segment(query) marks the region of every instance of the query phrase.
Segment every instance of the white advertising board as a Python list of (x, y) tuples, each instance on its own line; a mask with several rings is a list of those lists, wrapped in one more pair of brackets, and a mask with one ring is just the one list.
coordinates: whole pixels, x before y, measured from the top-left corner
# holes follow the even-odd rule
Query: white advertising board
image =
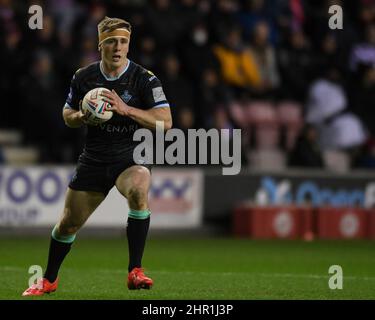
[[(13, 226), (53, 226), (58, 220), (62, 213), (67, 186), (74, 171), (74, 167), (28, 167), (24, 168), (18, 167), (0, 167), (0, 227)], [(203, 175), (200, 170), (192, 169), (165, 169), (153, 168), (152, 173), (152, 185), (149, 195), (149, 202), (152, 213), (151, 228), (192, 228), (199, 227), (202, 221), (203, 183)], [(114, 187), (110, 192), (107, 197), (86, 222), (86, 226), (123, 227), (126, 223), (129, 208), (126, 200)]]

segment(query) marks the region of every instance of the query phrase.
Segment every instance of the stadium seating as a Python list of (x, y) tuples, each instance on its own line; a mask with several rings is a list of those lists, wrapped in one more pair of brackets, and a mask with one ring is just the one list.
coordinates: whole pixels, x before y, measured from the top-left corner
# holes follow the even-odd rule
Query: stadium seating
[(285, 137), (284, 147), (288, 151), (292, 149), (295, 143), (297, 137), (304, 123), (302, 115), (302, 107), (299, 103), (291, 101), (286, 101), (282, 102), (277, 105), (267, 101), (254, 101), (243, 106), (239, 103), (235, 103), (230, 106), (230, 112), (233, 119), (243, 128), (248, 127), (253, 134), (255, 147), (261, 149), (269, 148), (267, 149), (277, 148), (281, 140), (281, 134), (284, 133)]
[(16, 130), (0, 129), (0, 149), (3, 160), (6, 164), (13, 165), (34, 164), (38, 162), (39, 156), (39, 152), (37, 148), (31, 147), (26, 147), (22, 146), (22, 140), (23, 138), (21, 132)]
[(255, 133), (254, 134), (255, 146), (258, 149), (273, 149), (277, 148), (279, 141), (279, 124), (276, 111), (272, 103), (264, 101), (259, 101), (255, 102), (252, 102), (245, 106), (248, 124), (251, 128), (251, 132)]
[(256, 170), (279, 171), (285, 170), (286, 166), (286, 156), (284, 152), (278, 149), (257, 149), (248, 152), (247, 157), (249, 164), (250, 168)]
[(253, 124), (274, 124), (277, 120), (277, 115), (274, 108), (273, 104), (269, 102), (265, 101), (254, 101), (246, 105), (246, 111), (248, 122), (248, 123)]
[(296, 140), (300, 131), (303, 126), (304, 121), (302, 115), (302, 105), (298, 104), (299, 103), (286, 101), (279, 104), (276, 109), (278, 121), (279, 121), (280, 125), (284, 131), (285, 135), (285, 144), (286, 150), (290, 151), (294, 146)]
[(238, 102), (234, 102), (229, 105), (229, 112), (231, 117), (236, 123), (238, 125), (243, 129), (247, 128), (248, 125), (246, 113), (244, 106), (240, 103)]

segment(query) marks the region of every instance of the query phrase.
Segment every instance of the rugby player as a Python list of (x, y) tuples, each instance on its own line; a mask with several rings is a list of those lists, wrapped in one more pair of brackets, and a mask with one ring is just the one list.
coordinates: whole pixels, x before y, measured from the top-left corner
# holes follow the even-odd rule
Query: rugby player
[[(167, 131), (172, 125), (170, 107), (158, 78), (151, 72), (127, 58), (131, 33), (131, 24), (122, 19), (105, 17), (98, 25), (99, 47), (102, 60), (78, 70), (71, 81), (70, 91), (63, 109), (63, 117), (67, 127), (76, 128), (87, 124), (87, 131), (84, 149), (79, 158), (77, 167), (68, 187), (62, 216), (52, 231), (47, 266), (43, 278), (23, 292), (23, 296), (37, 296), (56, 291), (58, 284), (58, 271), (64, 259), (70, 250), (78, 231), (93, 212), (106, 197), (113, 186), (128, 200), (129, 210), (127, 224), (127, 233), (129, 257), (127, 284), (129, 289), (150, 289), (154, 281), (145, 275), (141, 263), (150, 222), (150, 210), (148, 204), (148, 193), (151, 181), (150, 165), (140, 164), (133, 157), (133, 151), (137, 144), (132, 138), (134, 131), (139, 128), (155, 129), (157, 121), (164, 121), (164, 127)], [(109, 121), (96, 126), (88, 125), (87, 116), (80, 109), (80, 103), (87, 92), (96, 87), (104, 87), (112, 91), (103, 95), (110, 104), (114, 115)]]

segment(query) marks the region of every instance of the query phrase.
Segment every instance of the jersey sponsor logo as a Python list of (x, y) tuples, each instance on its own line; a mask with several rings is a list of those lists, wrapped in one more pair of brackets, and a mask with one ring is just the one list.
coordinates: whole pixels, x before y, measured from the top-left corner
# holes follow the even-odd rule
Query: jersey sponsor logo
[(129, 95), (131, 94), (127, 91), (129, 90), (125, 90), (123, 94), (120, 96), (122, 100), (126, 103), (127, 103), (132, 99), (132, 95)]
[(133, 133), (140, 127), (136, 124), (124, 125), (116, 125), (110, 124), (104, 123), (106, 124), (100, 124), (99, 127), (101, 130), (110, 133), (124, 133), (126, 134)]
[(166, 100), (165, 94), (164, 93), (162, 87), (155, 87), (157, 88), (153, 88), (152, 91), (155, 104), (156, 103), (161, 102)]

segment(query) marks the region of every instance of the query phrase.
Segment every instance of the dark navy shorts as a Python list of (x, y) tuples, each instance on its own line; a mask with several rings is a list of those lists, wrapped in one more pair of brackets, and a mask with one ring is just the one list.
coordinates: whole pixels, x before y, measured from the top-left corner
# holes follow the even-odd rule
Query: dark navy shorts
[[(81, 191), (90, 191), (103, 193), (106, 196), (115, 184), (116, 180), (121, 173), (128, 168), (135, 165), (139, 165), (134, 162), (133, 159), (125, 160), (120, 162), (108, 164), (99, 163), (94, 161), (83, 161), (80, 159), (77, 166), (74, 174), (69, 184), (69, 187), (74, 190)], [(151, 171), (151, 165), (145, 164), (140, 164), (145, 167)]]

